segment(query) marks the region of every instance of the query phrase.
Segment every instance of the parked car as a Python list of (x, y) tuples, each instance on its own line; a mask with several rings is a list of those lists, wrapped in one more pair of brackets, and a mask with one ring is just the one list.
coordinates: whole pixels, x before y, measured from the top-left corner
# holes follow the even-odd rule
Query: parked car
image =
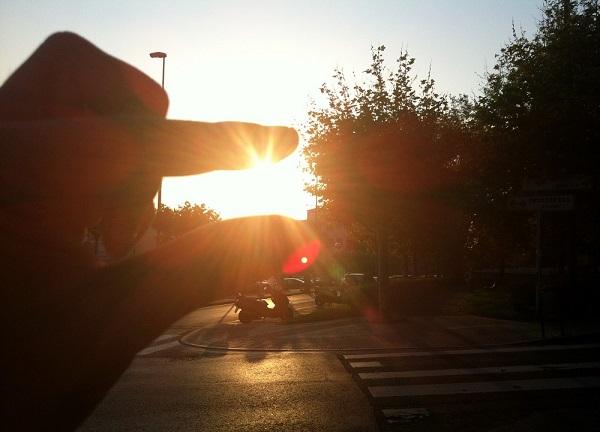
[(306, 287), (305, 281), (299, 278), (282, 278), (282, 283), (284, 290), (298, 289), (304, 291)]
[(346, 273), (343, 278), (341, 283), (340, 296), (344, 302), (361, 308), (364, 304), (374, 302), (377, 297), (377, 280), (373, 275), (364, 273)]
[(346, 273), (342, 280), (342, 285), (351, 286), (356, 286), (375, 283), (376, 279), (372, 276), (364, 273)]
[(260, 281), (253, 284), (243, 291), (243, 294), (248, 295), (254, 295), (259, 298), (269, 297), (271, 291), (270, 288), (270, 284), (266, 281)]

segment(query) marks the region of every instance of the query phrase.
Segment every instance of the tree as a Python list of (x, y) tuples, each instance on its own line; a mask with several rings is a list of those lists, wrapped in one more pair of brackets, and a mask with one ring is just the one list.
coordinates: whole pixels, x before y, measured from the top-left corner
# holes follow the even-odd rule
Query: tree
[[(377, 241), (380, 251), (379, 280), (385, 283), (387, 279), (387, 245), (390, 233), (407, 245), (414, 255), (424, 241), (432, 245), (443, 237), (435, 225), (452, 211), (458, 185), (461, 159), (457, 151), (462, 136), (461, 122), (452, 99), (435, 91), (435, 82), (429, 74), (415, 85), (417, 77), (412, 75), (414, 60), (406, 51), (401, 52), (393, 72), (386, 69), (383, 56), (386, 47), (380, 46), (372, 49), (371, 66), (364, 71), (365, 81), (350, 86), (342, 70), (334, 70), (334, 85), (324, 84), (320, 89), (328, 104), (324, 107), (314, 106), (309, 113), (309, 120), (305, 131), (308, 143), (304, 151), (310, 170), (319, 180), (318, 185), (307, 188), (319, 197), (328, 211), (340, 220), (357, 222), (377, 233)], [(443, 229), (450, 231), (457, 228), (446, 225)]]
[[(600, 70), (600, 30), (598, 0), (552, 0), (545, 3), (537, 32), (531, 38), (513, 29), (513, 37), (497, 56), (496, 64), (491, 72), (487, 73), (482, 95), (474, 103), (471, 119), (478, 144), (470, 150), (470, 180), (475, 191), (473, 229), (475, 239), (481, 244), (495, 244), (501, 257), (520, 251), (531, 237), (531, 224), (526, 215), (515, 215), (505, 211), (508, 200), (518, 192), (525, 178), (560, 178), (582, 174), (596, 183), (600, 157), (596, 148), (600, 139), (600, 83), (597, 77)], [(597, 219), (599, 215), (598, 204), (591, 204), (589, 214), (593, 215), (590, 220)], [(597, 232), (595, 238), (587, 238), (588, 242), (598, 244)], [(594, 232), (589, 222), (587, 232)]]
[(161, 241), (169, 240), (180, 236), (202, 225), (220, 220), (218, 213), (208, 207), (204, 204), (192, 204), (187, 201), (175, 209), (168, 207), (163, 204), (154, 221), (154, 226), (161, 234)]

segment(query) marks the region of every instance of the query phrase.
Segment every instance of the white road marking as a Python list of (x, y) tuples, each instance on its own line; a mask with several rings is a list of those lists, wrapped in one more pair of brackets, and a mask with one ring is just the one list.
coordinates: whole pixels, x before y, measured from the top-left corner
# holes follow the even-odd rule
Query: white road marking
[[(496, 324), (480, 324), (482, 325), (477, 325), (459, 326), (447, 327), (448, 330), (471, 329), (479, 328), (494, 327), (498, 327), (498, 325)], [(511, 324), (507, 324), (506, 326), (510, 325)]]
[(540, 346), (513, 347), (505, 348), (471, 349), (461, 349), (433, 351), (411, 352), (374, 353), (356, 354), (351, 354), (342, 356), (347, 360), (362, 359), (389, 358), (414, 357), (430, 356), (451, 355), (486, 354), (503, 353), (523, 352), (544, 351), (554, 351), (563, 350), (584, 349), (599, 348), (600, 344), (583, 344), (579, 345), (562, 345)]
[(153, 342), (158, 342), (163, 340), (175, 338), (179, 336), (178, 334), (164, 334), (166, 335), (162, 335), (155, 339)]
[(148, 347), (137, 353), (136, 355), (141, 356), (147, 355), (150, 354), (168, 349), (178, 346), (182, 346), (178, 340), (173, 341)]
[(461, 369), (422, 370), (382, 372), (369, 372), (359, 373), (358, 375), (362, 380), (375, 379), (404, 378), (427, 377), (454, 376), (493, 374), (518, 373), (552, 371), (556, 370), (559, 371), (579, 369), (585, 369), (600, 368), (600, 362), (590, 362), (588, 363), (571, 363), (553, 364), (531, 365), (501, 366), (503, 367), (488, 367)]
[(415, 421), (429, 416), (430, 412), (424, 408), (388, 408), (380, 410), (386, 418), (387, 423), (411, 423)]
[(369, 361), (365, 362), (349, 362), (350, 367), (355, 368), (365, 368), (382, 367), (382, 364), (378, 361)]
[(368, 390), (374, 398), (395, 397), (445, 395), (466, 394), (508, 392), (524, 391), (547, 390), (556, 390), (588, 388), (600, 387), (600, 377), (596, 376), (589, 377), (567, 378), (557, 378), (522, 380), (516, 380), (481, 382), (441, 384), (413, 385), (391, 386), (369, 386)]

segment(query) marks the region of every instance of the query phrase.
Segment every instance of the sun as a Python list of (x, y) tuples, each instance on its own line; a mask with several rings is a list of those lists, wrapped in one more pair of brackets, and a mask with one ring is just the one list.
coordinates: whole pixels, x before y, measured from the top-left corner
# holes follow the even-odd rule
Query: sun
[(251, 157), (252, 161), (249, 170), (253, 172), (257, 175), (264, 175), (268, 173), (273, 169), (274, 163), (269, 155), (261, 157), (257, 155), (254, 155)]
[(299, 149), (284, 159), (274, 163), (268, 155), (261, 156), (252, 156), (250, 166), (247, 170), (233, 171), (221, 171), (195, 176), (164, 179), (163, 185), (163, 202), (172, 207), (176, 207), (187, 200), (193, 203), (204, 203), (218, 212), (223, 219), (257, 215), (278, 214), (297, 219), (306, 219), (306, 211), (315, 201), (304, 190), (304, 186), (307, 182), (306, 175), (300, 167), (301, 156)]

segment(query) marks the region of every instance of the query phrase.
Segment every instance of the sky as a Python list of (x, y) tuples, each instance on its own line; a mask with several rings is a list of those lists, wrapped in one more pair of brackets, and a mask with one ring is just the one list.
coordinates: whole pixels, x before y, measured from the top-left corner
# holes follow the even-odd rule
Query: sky
[[(139, 1), (111, 0), (95, 1), (77, 0), (0, 0), (0, 84), (15, 70), (47, 36), (57, 31), (67, 30), (79, 33), (107, 52), (126, 61), (160, 82), (162, 70), (160, 60), (148, 57), (151, 51), (166, 51), (165, 87), (170, 97), (169, 118), (209, 121), (238, 120), (275, 125), (288, 125), (302, 129), (311, 99), (319, 101), (319, 88), (323, 82), (329, 82), (334, 68), (341, 68), (348, 74), (362, 71), (368, 66), (371, 46), (386, 45), (389, 66), (403, 48), (416, 58), (415, 72), (422, 76), (429, 68), (442, 93), (475, 95), (479, 92), (485, 70), (494, 66), (494, 56), (509, 39), (514, 25), (532, 35), (540, 16), (541, 0), (305, 0), (253, 1), (201, 0)], [(248, 171), (211, 173), (198, 176), (163, 180), (163, 202), (174, 207), (186, 201), (206, 203), (227, 218), (253, 214), (281, 213), (302, 220), (315, 201), (303, 191), (303, 184), (312, 180), (299, 169), (300, 151), (274, 166)]]

